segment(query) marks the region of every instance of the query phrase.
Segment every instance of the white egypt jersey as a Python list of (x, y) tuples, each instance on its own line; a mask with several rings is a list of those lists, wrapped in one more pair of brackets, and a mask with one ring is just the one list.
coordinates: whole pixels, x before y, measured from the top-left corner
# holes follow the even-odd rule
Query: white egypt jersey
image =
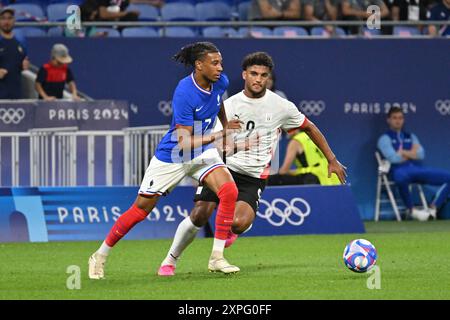
[[(257, 178), (266, 178), (269, 170), (269, 164), (272, 158), (272, 154), (278, 142), (281, 130), (288, 130), (300, 127), (307, 121), (305, 117), (293, 103), (279, 96), (273, 92), (267, 89), (264, 96), (256, 99), (248, 97), (242, 92), (232, 96), (223, 102), (228, 120), (238, 119), (244, 122), (242, 125), (244, 131), (236, 135), (235, 139), (242, 142), (244, 138), (252, 130), (256, 130), (260, 136), (259, 144), (256, 148), (244, 151), (240, 151), (233, 155), (226, 158), (226, 164), (232, 171)], [(220, 121), (216, 121), (216, 125), (215, 130), (222, 130)]]

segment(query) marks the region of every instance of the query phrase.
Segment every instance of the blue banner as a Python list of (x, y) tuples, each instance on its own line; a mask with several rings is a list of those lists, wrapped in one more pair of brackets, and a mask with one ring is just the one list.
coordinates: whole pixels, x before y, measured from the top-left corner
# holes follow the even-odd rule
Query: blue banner
[[(87, 187), (61, 188), (41, 187), (43, 188), (0, 188), (0, 242), (19, 242), (26, 241), (37, 242), (79, 240), (103, 240), (119, 216), (131, 206), (137, 195), (137, 187)], [(192, 198), (195, 190), (191, 187), (178, 187), (167, 197), (162, 197), (155, 208), (144, 221), (136, 225), (125, 239), (132, 239), (172, 238), (178, 225), (190, 211), (193, 206)], [(200, 232), (200, 236), (204, 236), (204, 232)]]
[[(358, 212), (350, 187), (346, 186), (285, 186), (281, 187), (267, 187), (263, 193), (259, 203), (259, 208), (256, 217), (250, 230), (244, 236), (262, 236), (308, 234), (364, 233), (365, 229)], [(215, 215), (210, 218), (210, 225), (214, 227)]]
[(49, 102), (44, 101), (16, 102), (5, 102), (0, 105), (0, 132), (23, 132), (35, 128), (73, 127), (77, 127), (81, 130), (120, 130), (129, 126), (129, 112), (128, 103), (124, 101), (101, 100), (77, 102), (60, 100)]
[[(103, 240), (119, 216), (131, 206), (137, 196), (137, 187), (73, 187), (63, 188), (43, 187), (41, 188), (0, 188), (0, 242), (36, 242), (59, 241)], [(259, 212), (252, 229), (247, 235), (318, 234), (325, 233), (363, 233), (364, 229), (349, 187), (297, 186), (299, 187), (268, 187), (261, 200)], [(193, 199), (195, 189), (191, 187), (177, 187), (166, 197), (162, 197), (155, 208), (144, 221), (138, 224), (127, 234), (125, 239), (141, 239), (172, 238), (178, 225), (190, 212), (194, 204)], [(203, 229), (199, 236), (204, 237), (206, 233)], [(214, 226), (214, 217), (210, 225)]]

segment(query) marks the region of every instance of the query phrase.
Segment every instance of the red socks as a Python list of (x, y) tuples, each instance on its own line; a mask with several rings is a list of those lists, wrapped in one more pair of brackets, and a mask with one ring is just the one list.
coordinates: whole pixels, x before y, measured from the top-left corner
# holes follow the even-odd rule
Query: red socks
[(215, 222), (215, 238), (223, 240), (227, 239), (228, 232), (230, 231), (233, 221), (234, 216), (234, 212), (238, 194), (238, 190), (236, 186), (235, 182), (228, 182), (223, 184), (219, 190), (218, 189), (217, 195), (220, 201), (219, 204)]
[(136, 224), (146, 218), (148, 214), (145, 210), (138, 208), (134, 203), (131, 207), (118, 218), (105, 240), (106, 244), (112, 248), (122, 237), (126, 235), (131, 228)]

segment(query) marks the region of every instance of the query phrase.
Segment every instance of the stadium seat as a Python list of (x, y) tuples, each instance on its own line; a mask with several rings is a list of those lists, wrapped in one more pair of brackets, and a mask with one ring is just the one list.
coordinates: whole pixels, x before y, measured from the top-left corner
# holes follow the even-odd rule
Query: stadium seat
[(15, 11), (15, 15), (16, 21), (35, 21), (46, 20), (44, 13), (40, 5), (34, 4), (28, 4), (22, 3), (24, 4), (17, 4), (9, 5), (9, 7), (13, 8)]
[(369, 29), (365, 27), (363, 29), (363, 34), (365, 37), (380, 36), (381, 34), (381, 30), (379, 29)]
[(167, 27), (165, 31), (165, 36), (170, 37), (196, 37), (197, 35), (195, 31), (191, 28), (187, 27)]
[(203, 28), (202, 33), (204, 37), (217, 38), (238, 37), (238, 33), (235, 29), (231, 28), (226, 28), (218, 27), (212, 26), (214, 27), (209, 27)]
[(167, 21), (196, 21), (196, 11), (194, 6), (188, 3), (175, 3), (169, 3), (165, 5), (161, 8), (161, 14), (162, 20)]
[(231, 20), (231, 7), (227, 4), (222, 2), (214, 1), (206, 2), (197, 4), (195, 8), (196, 12), (197, 20), (202, 21), (227, 21)]
[(62, 4), (60, 3), (68, 4), (79, 5), (83, 3), (85, 1), (83, 0), (48, 0), (48, 4)]
[[(379, 221), (380, 215), (382, 213), (381, 208), (382, 203), (390, 203), (395, 214), (397, 221), (401, 221), (400, 210), (405, 208), (401, 206), (397, 203), (397, 199), (395, 195), (392, 187), (395, 187), (395, 183), (389, 179), (390, 163), (386, 160), (382, 158), (381, 154), (377, 151), (375, 153), (375, 157), (377, 161), (378, 167), (378, 171), (377, 186), (375, 204), (375, 215), (374, 217), (375, 221)], [(421, 184), (414, 184), (410, 186), (410, 189), (416, 186), (423, 208), (428, 209), (427, 203)], [(389, 199), (382, 199), (383, 190), (387, 195)], [(436, 219), (436, 215), (432, 218)]]
[(47, 8), (47, 16), (49, 21), (64, 21), (67, 19), (68, 15), (66, 11), (68, 6), (66, 3), (57, 3), (55, 4), (50, 4)]
[[(332, 36), (326, 31), (324, 27), (313, 27), (311, 30), (311, 35), (314, 36), (328, 37)], [(341, 28), (339, 27), (335, 27), (335, 34), (334, 36), (346, 36), (346, 35), (345, 31)]]
[(104, 32), (106, 33), (106, 37), (114, 38), (122, 36), (118, 30), (111, 28), (96, 28), (96, 33), (100, 33)]
[(258, 38), (269, 37), (273, 36), (273, 32), (270, 28), (262, 27), (254, 27), (250, 28), (246, 27), (243, 27), (239, 28), (238, 33), (240, 37), (249, 37)]
[(52, 27), (48, 29), (47, 34), (50, 37), (60, 37), (64, 36), (64, 28), (60, 27)]
[(46, 31), (43, 30), (43, 29), (35, 27), (21, 27), (15, 29), (15, 32), (25, 37), (46, 37), (47, 35)]
[(193, 5), (194, 5), (198, 2), (195, 0), (165, 0), (165, 2), (166, 4), (171, 3), (181, 3), (179, 2), (184, 3), (182, 2), (186, 3), (189, 3)]
[(247, 21), (248, 19), (248, 13), (250, 8), (251, 2), (249, 1), (245, 1), (247, 2), (242, 2), (237, 5), (237, 8), (239, 20), (243, 21)]
[(394, 26), (393, 31), (393, 35), (408, 37), (421, 35), (420, 34), (420, 32), (418, 28), (417, 27), (399, 26)]
[(144, 27), (130, 27), (122, 30), (122, 37), (158, 37), (160, 36), (158, 30), (157, 32), (154, 28)]
[(275, 27), (273, 30), (273, 35), (275, 36), (287, 38), (293, 38), (297, 37), (308, 36), (309, 35), (306, 29), (305, 29), (301, 27), (286, 27), (283, 26), (279, 27)]
[(159, 12), (157, 8), (153, 6), (146, 4), (132, 4), (127, 7), (128, 12), (129, 11), (138, 11), (140, 12), (139, 19), (141, 21), (155, 21), (159, 20)]
[(213, 2), (221, 2), (229, 5), (230, 7), (234, 5), (236, 1), (237, 0), (212, 0), (214, 1), (208, 0), (197, 0), (196, 3), (199, 4), (197, 3)]

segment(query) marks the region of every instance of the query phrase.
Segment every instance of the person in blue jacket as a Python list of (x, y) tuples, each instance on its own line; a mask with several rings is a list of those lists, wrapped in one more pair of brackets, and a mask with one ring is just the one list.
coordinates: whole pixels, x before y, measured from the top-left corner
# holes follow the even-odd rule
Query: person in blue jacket
[[(403, 130), (404, 122), (404, 115), (402, 109), (398, 107), (392, 107), (388, 113), (387, 121), (389, 126), (389, 130), (379, 138), (377, 146), (384, 158), (391, 163), (390, 173), (391, 177), (398, 187), (400, 195), (404, 202), (412, 217), (421, 220), (428, 220), (430, 215), (436, 216), (436, 211), (442, 206), (449, 196), (450, 190), (450, 172), (440, 169), (423, 166), (421, 162), (425, 157), (425, 151), (415, 134)], [(409, 188), (410, 183), (416, 183), (441, 186), (430, 205), (428, 210), (422, 210), (414, 208), (412, 197)]]

